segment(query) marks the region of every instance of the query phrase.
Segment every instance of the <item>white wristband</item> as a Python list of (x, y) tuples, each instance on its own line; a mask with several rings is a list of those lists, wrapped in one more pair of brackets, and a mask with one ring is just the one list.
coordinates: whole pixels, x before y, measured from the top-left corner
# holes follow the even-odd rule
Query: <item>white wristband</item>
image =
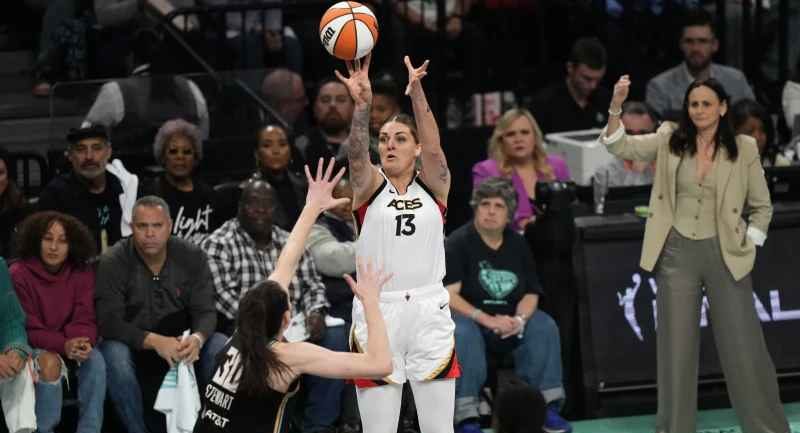
[(477, 318), (482, 312), (479, 308), (475, 308), (471, 313), (469, 317), (470, 317), (471, 320), (476, 321)]

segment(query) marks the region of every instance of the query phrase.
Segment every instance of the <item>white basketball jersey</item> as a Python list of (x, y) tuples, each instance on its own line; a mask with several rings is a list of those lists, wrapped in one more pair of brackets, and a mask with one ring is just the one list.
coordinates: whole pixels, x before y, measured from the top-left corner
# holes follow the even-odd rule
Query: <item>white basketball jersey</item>
[(354, 212), (359, 231), (359, 236), (356, 245), (357, 257), (369, 260), (382, 267), (385, 272), (393, 274), (393, 278), (384, 286), (383, 291), (395, 291), (408, 290), (433, 284), (440, 284), (445, 275), (444, 222), (446, 207), (437, 201), (427, 187), (417, 175), (408, 186), (405, 194), (401, 196), (380, 170), (384, 179), (381, 185), (372, 197)]

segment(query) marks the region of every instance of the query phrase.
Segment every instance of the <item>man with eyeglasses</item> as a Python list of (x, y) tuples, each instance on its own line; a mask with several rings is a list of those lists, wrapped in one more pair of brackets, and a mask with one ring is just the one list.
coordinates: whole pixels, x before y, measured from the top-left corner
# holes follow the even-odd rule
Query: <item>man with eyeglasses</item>
[(94, 236), (99, 252), (102, 252), (122, 238), (131, 235), (131, 223), (133, 205), (136, 199), (138, 186), (138, 178), (127, 171), (119, 159), (109, 163), (112, 152), (111, 144), (105, 127), (98, 125), (90, 125), (77, 129), (71, 129), (67, 136), (69, 146), (66, 151), (66, 156), (71, 165), (72, 170), (57, 177), (50, 182), (41, 193), (38, 202), (38, 210), (56, 210), (73, 216), (86, 225)]
[(695, 9), (688, 12), (683, 22), (680, 43), (680, 48), (684, 56), (684, 62), (659, 74), (648, 82), (646, 93), (646, 102), (665, 120), (678, 120), (686, 91), (692, 82), (707, 79), (712, 77), (721, 82), (731, 99), (728, 103), (732, 104), (741, 99), (755, 99), (753, 92), (743, 73), (735, 68), (713, 63), (713, 57), (719, 47), (719, 42), (716, 38), (712, 19), (709, 13), (702, 9)]
[[(655, 168), (655, 164), (651, 162), (624, 160), (615, 157), (613, 160), (598, 169), (595, 174), (595, 181), (607, 182), (608, 187), (652, 185)], [(657, 117), (649, 106), (645, 103), (637, 101), (627, 101), (622, 108), (621, 120), (627, 135), (641, 135), (655, 132), (658, 126)]]

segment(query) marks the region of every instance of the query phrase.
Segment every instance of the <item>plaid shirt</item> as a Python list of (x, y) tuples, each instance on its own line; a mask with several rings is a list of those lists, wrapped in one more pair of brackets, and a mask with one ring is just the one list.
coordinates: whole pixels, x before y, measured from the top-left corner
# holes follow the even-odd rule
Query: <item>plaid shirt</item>
[[(240, 296), (247, 290), (268, 277), (273, 271), (278, 260), (279, 254), (287, 242), (289, 233), (273, 225), (272, 230), (272, 241), (267, 250), (259, 250), (250, 235), (244, 231), (237, 218), (233, 218), (225, 223), (202, 242), (201, 247), (207, 254), (215, 288), (216, 309), (227, 318), (233, 320), (238, 310)], [(305, 251), (300, 261), (298, 269), (290, 284), (289, 291), (296, 312), (309, 313), (318, 309), (329, 306), (325, 293), (325, 288), (308, 251)]]

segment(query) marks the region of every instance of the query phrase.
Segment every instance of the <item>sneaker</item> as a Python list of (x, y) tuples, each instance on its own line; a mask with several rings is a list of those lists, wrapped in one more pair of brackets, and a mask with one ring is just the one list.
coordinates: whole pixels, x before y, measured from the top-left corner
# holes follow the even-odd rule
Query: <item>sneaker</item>
[(557, 406), (552, 405), (548, 405), (546, 409), (545, 420), (543, 427), (543, 430), (547, 433), (570, 433), (572, 429), (571, 425), (564, 419), (559, 414)]
[(458, 425), (455, 430), (455, 433), (483, 433), (479, 423), (467, 421), (468, 422), (463, 422)]

